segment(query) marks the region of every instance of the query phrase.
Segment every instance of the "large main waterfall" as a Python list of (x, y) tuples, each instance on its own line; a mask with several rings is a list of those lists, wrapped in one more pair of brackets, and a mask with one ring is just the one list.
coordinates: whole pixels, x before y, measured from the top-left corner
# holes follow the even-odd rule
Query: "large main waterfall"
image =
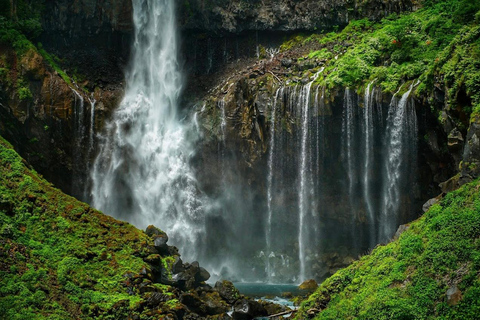
[(188, 128), (180, 121), (178, 111), (178, 102), (182, 87), (182, 75), (179, 68), (177, 31), (174, 0), (133, 0), (135, 36), (131, 66), (128, 72), (125, 97), (108, 124), (92, 173), (93, 187), (92, 194), (94, 206), (115, 217), (127, 220), (142, 228), (154, 223), (169, 232), (173, 243), (182, 248), (182, 253), (189, 257), (195, 256), (198, 243), (203, 233), (203, 214), (194, 176), (188, 164), (192, 151), (192, 140), (188, 136)]

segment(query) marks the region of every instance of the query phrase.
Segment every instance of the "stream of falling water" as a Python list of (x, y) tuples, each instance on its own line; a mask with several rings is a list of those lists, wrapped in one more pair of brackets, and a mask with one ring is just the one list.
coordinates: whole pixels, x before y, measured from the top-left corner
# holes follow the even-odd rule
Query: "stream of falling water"
[(196, 246), (204, 231), (204, 223), (202, 207), (194, 176), (188, 162), (193, 149), (192, 144), (186, 136), (187, 129), (177, 116), (178, 101), (182, 88), (182, 75), (179, 69), (175, 4), (175, 0), (133, 0), (133, 17), (135, 28), (135, 37), (131, 65), (126, 77), (127, 81), (125, 96), (121, 104), (106, 127), (106, 132), (101, 138), (99, 152), (92, 171), (92, 196), (94, 206), (115, 217), (129, 221), (140, 227), (145, 227), (150, 224), (158, 225), (168, 232), (174, 244), (182, 247), (182, 254), (188, 258), (195, 258), (197, 254)]
[[(382, 214), (380, 218), (380, 237), (379, 241), (388, 241), (395, 231), (398, 226), (398, 213), (401, 197), (402, 188), (400, 182), (401, 177), (410, 174), (404, 166), (406, 155), (416, 156), (416, 152), (407, 152), (408, 145), (413, 145), (413, 149), (416, 151), (417, 123), (414, 106), (408, 103), (410, 95), (415, 85), (412, 83), (408, 90), (399, 99), (394, 95), (390, 104), (387, 120), (386, 134), (387, 138), (385, 168), (384, 180), (382, 198)], [(415, 162), (414, 158), (409, 160)]]
[(363, 190), (367, 213), (369, 226), (369, 246), (374, 247), (376, 243), (376, 224), (375, 213), (373, 204), (373, 200), (371, 196), (371, 186), (372, 166), (374, 162), (373, 154), (374, 142), (374, 133), (373, 106), (375, 94), (375, 87), (371, 89), (374, 82), (369, 83), (364, 94), (364, 135), (365, 133), (364, 145), (365, 155), (364, 160), (363, 185)]
[(271, 281), (272, 273), (269, 257), (272, 251), (271, 247), (272, 237), (272, 221), (273, 217), (272, 204), (272, 192), (273, 172), (274, 168), (273, 168), (275, 145), (275, 133), (276, 123), (277, 103), (279, 96), (283, 96), (284, 87), (280, 87), (282, 88), (277, 89), (272, 107), (271, 117), (270, 132), (270, 137), (268, 161), (267, 191), (267, 205), (268, 213), (267, 222), (266, 239), (267, 249), (266, 253), (267, 263), (267, 281), (270, 282)]

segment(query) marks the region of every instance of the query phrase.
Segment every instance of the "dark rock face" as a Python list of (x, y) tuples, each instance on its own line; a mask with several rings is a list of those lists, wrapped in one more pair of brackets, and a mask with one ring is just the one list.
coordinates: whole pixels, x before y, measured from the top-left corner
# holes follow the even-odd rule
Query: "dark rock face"
[(128, 61), (133, 31), (132, 10), (132, 2), (128, 0), (117, 1), (113, 0), (82, 0), (78, 1), (60, 0), (47, 0), (45, 4), (45, 13), (42, 17), (42, 23), (44, 31), (40, 39), (47, 51), (58, 55), (63, 59), (64, 67), (71, 69), (75, 69), (89, 80), (99, 85), (104, 85), (108, 83), (118, 83), (123, 81), (123, 71)]
[(232, 1), (212, 0), (208, 1), (196, 0), (188, 0), (181, 8), (181, 24), (185, 30), (206, 31), (218, 34), (233, 33), (238, 33), (246, 31), (259, 31), (266, 30), (289, 31), (310, 30), (310, 31), (344, 25), (351, 20), (366, 17), (377, 20), (391, 13), (412, 10), (414, 6), (413, 1), (408, 0), (380, 1), (352, 1), (344, 0), (340, 1), (322, 0), (274, 0)]

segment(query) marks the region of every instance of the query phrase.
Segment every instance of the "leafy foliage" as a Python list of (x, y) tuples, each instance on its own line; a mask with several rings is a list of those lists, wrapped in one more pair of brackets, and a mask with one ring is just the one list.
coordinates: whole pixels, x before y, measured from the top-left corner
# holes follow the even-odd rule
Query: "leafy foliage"
[[(442, 82), (448, 90), (449, 106), (453, 108), (461, 107), (468, 116), (473, 110), (475, 117), (480, 109), (480, 26), (480, 2), (473, 0), (445, 0), (437, 1), (429, 0), (424, 2), (424, 7), (415, 12), (398, 15), (394, 14), (384, 19), (379, 23), (374, 23), (366, 19), (353, 21), (341, 31), (307, 36), (297, 35), (282, 45), (282, 50), (287, 50), (307, 43), (316, 47), (305, 59), (327, 60), (324, 64), (325, 69), (317, 81), (328, 88), (362, 86), (374, 80), (387, 92), (396, 92), (403, 83), (417, 79), (421, 81), (417, 88), (417, 92), (424, 93), (428, 90), (433, 90), (434, 83)], [(463, 96), (469, 97), (466, 102)], [(323, 56), (318, 56), (321, 51)]]

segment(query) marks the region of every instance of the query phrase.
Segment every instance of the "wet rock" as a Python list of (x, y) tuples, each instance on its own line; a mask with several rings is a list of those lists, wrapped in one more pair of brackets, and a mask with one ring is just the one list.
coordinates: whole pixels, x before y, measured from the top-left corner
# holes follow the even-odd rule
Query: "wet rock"
[(426, 203), (423, 204), (422, 208), (423, 212), (427, 212), (430, 208), (430, 207), (439, 202), (439, 199), (437, 198), (431, 198), (433, 199), (429, 199)]
[(287, 68), (291, 67), (293, 63), (292, 59), (282, 59), (281, 62), (282, 66), (286, 68)]
[(261, 300), (258, 302), (260, 302), (267, 312), (268, 315), (272, 315), (281, 313), (285, 311), (287, 311), (287, 307), (282, 305), (273, 303), (271, 302)]
[(474, 179), (480, 176), (480, 119), (476, 119), (471, 124), (466, 137), (467, 142), (465, 145), (463, 156), (463, 161), (461, 167), (462, 176), (468, 176)]
[(299, 286), (300, 291), (301, 290), (304, 290), (308, 292), (314, 292), (318, 287), (318, 285), (316, 281), (312, 279), (310, 279), (305, 281)]
[(172, 266), (172, 270), (173, 274), (177, 274), (181, 272), (185, 271), (185, 266), (184, 268), (183, 262), (181, 258), (177, 256), (175, 259), (175, 261)]
[(234, 305), (234, 310), (232, 316), (234, 320), (250, 320), (257, 317), (267, 316), (267, 311), (262, 305), (262, 304), (256, 301), (247, 299), (239, 299)]
[(233, 304), (240, 296), (239, 290), (235, 288), (232, 282), (225, 280), (221, 281), (217, 281), (214, 287), (214, 290), (218, 292), (220, 296), (230, 304)]
[(183, 293), (180, 297), (180, 302), (184, 304), (189, 310), (198, 314), (206, 314), (206, 307), (202, 300), (200, 298), (196, 293), (188, 292), (187, 293)]
[(156, 292), (152, 292), (152, 293), (146, 295), (145, 303), (147, 307), (153, 308), (161, 304), (162, 303), (167, 301), (171, 299), (169, 296), (163, 293)]
[(202, 295), (201, 298), (205, 305), (207, 314), (210, 315), (224, 314), (230, 310), (230, 306), (224, 301), (218, 293), (219, 292), (212, 291), (214, 292), (207, 292)]
[(202, 267), (201, 266), (195, 276), (196, 281), (198, 282), (202, 282), (206, 281), (210, 278), (210, 274), (207, 270)]
[(449, 133), (448, 138), (448, 147), (450, 151), (454, 152), (463, 149), (464, 141), (463, 137), (460, 131), (456, 128), (455, 128)]
[(446, 293), (447, 297), (447, 302), (450, 306), (454, 306), (458, 304), (462, 299), (462, 293), (458, 288), (456, 285), (449, 288)]
[(410, 225), (408, 224), (403, 224), (405, 225), (400, 225), (397, 230), (393, 238), (395, 240), (399, 239), (400, 235), (409, 229), (410, 227)]

